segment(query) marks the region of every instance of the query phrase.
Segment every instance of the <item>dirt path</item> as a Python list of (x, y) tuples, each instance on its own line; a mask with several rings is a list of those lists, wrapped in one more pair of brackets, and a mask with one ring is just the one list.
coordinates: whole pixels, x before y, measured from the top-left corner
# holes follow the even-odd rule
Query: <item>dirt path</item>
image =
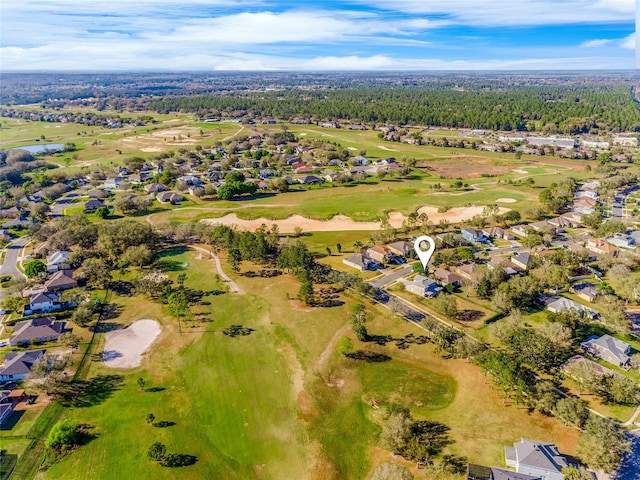
[(315, 364), (315, 370), (322, 370), (325, 366), (330, 356), (336, 348), (337, 344), (342, 337), (348, 332), (350, 326), (348, 322), (338, 330), (337, 330), (327, 345), (325, 349), (322, 353), (318, 358)]
[(227, 275), (223, 271), (219, 257), (212, 252), (198, 246), (190, 245), (190, 249), (191, 248), (205, 254), (210, 256), (214, 260), (216, 267), (218, 273), (223, 280), (229, 284), (232, 293), (244, 294), (245, 292)]

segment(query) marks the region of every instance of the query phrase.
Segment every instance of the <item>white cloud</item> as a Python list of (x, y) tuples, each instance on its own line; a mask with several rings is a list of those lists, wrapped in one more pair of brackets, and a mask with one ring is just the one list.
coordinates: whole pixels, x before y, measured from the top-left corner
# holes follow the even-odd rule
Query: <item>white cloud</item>
[(605, 46), (610, 44), (614, 41), (610, 39), (596, 39), (588, 41), (581, 43), (579, 47), (588, 48), (595, 48)]
[(443, 15), (463, 25), (482, 26), (530, 26), (572, 24), (625, 22), (632, 23), (635, 17), (635, 0), (391, 0), (349, 0), (353, 3), (370, 5), (380, 9), (423, 15)]
[(621, 41), (620, 46), (625, 49), (635, 50), (636, 48), (636, 44), (637, 40), (636, 37), (636, 33), (632, 33)]
[(278, 13), (266, 11), (255, 13), (246, 12), (206, 19), (194, 19), (168, 33), (157, 32), (147, 36), (151, 39), (185, 42), (214, 42), (218, 45), (243, 44), (251, 45), (264, 44), (319, 42), (334, 42), (360, 39), (364, 36), (379, 35), (391, 35), (408, 36), (421, 31), (442, 26), (443, 22), (436, 22), (423, 19), (413, 19), (386, 21), (367, 15), (357, 16), (353, 11), (348, 15), (343, 15), (338, 12), (296, 10)]

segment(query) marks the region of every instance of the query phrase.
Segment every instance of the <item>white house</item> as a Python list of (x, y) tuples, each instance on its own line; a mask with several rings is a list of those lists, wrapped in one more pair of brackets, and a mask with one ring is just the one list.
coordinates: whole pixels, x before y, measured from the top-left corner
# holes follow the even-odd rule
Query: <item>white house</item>
[(41, 292), (29, 296), (29, 304), (26, 306), (24, 311), (25, 315), (30, 315), (36, 313), (46, 313), (61, 309), (61, 307), (58, 294), (54, 292)]
[(378, 265), (374, 260), (365, 255), (361, 254), (356, 254), (351, 256), (347, 257), (342, 260), (343, 264), (357, 269), (358, 270), (363, 272), (367, 270), (374, 270)]
[(70, 268), (69, 264), (70, 252), (66, 251), (57, 251), (50, 254), (46, 257), (47, 267), (47, 272), (52, 273), (62, 270), (68, 269)]

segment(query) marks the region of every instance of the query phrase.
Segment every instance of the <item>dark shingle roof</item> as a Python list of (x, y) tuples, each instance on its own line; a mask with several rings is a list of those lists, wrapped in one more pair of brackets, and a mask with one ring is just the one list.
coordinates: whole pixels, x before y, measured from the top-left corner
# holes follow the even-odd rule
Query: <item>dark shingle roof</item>
[(0, 375), (25, 375), (29, 373), (34, 363), (36, 362), (45, 354), (46, 350), (30, 350), (32, 351), (12, 352), (7, 353), (5, 357), (5, 366), (0, 371)]

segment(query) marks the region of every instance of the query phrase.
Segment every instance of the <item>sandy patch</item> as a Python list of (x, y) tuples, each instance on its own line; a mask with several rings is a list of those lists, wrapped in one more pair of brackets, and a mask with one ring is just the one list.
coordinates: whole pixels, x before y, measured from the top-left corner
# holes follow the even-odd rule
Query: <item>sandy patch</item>
[(393, 152), (397, 152), (398, 150), (387, 147), (383, 145), (379, 145), (376, 147), (382, 150)]
[(152, 153), (153, 152), (162, 152), (165, 150), (161, 148), (151, 147), (145, 147), (140, 149), (141, 151), (146, 152)]
[(516, 199), (510, 198), (498, 198), (497, 200), (496, 198), (496, 203), (516, 203), (517, 201)]
[(359, 150), (355, 147), (347, 147), (348, 150), (352, 151), (356, 151)]
[(240, 229), (249, 230), (254, 230), (264, 224), (270, 227), (275, 224), (277, 224), (281, 233), (293, 233), (295, 228), (299, 227), (304, 231), (308, 232), (313, 231), (337, 231), (360, 230), (367, 230), (371, 231), (379, 229), (380, 222), (355, 222), (349, 217), (342, 215), (337, 215), (328, 221), (310, 219), (299, 215), (293, 215), (284, 219), (275, 220), (262, 217), (254, 220), (247, 220), (241, 219), (234, 213), (217, 218), (202, 220), (210, 224), (234, 225)]
[(514, 173), (523, 174), (528, 174), (529, 172), (525, 171), (527, 170), (519, 169), (514, 169), (513, 171)]
[[(281, 233), (292, 233), (296, 227), (302, 228), (303, 232), (324, 231), (375, 231), (380, 229), (380, 222), (358, 222), (345, 215), (337, 215), (327, 221), (310, 219), (299, 215), (293, 215), (285, 219), (275, 220), (262, 217), (257, 219), (249, 220), (241, 219), (233, 212), (222, 217), (202, 220), (210, 224), (219, 224), (236, 227), (243, 230), (255, 230), (264, 224), (268, 227), (277, 224)], [(426, 213), (431, 222), (436, 223), (443, 219), (451, 223), (459, 223), (470, 219), (474, 216), (482, 213), (484, 206), (460, 207), (451, 208), (446, 212), (438, 212), (438, 207), (424, 206), (419, 209), (417, 213)], [(389, 217), (389, 223), (395, 228), (400, 228), (407, 217), (400, 212), (390, 212)], [(510, 209), (501, 206), (499, 214), (503, 214)]]
[(129, 326), (123, 329), (107, 333), (103, 355), (103, 361), (106, 366), (113, 368), (132, 368), (140, 366), (143, 354), (152, 344), (160, 333), (161, 329), (160, 325), (156, 320), (150, 319), (143, 319), (134, 322)]

